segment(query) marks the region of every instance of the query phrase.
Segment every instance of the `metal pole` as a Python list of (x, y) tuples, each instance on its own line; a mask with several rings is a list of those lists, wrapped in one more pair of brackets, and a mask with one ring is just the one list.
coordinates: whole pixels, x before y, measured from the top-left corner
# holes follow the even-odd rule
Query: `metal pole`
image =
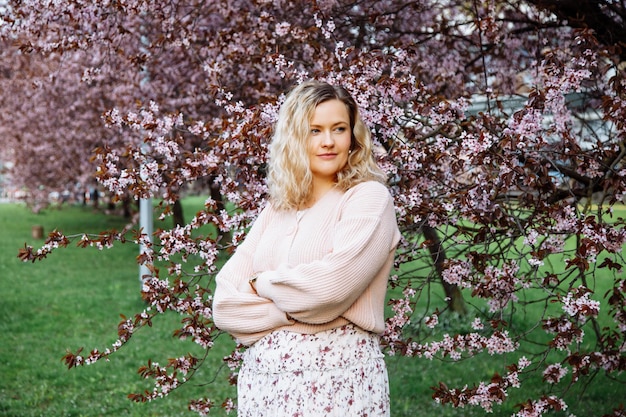
[[(139, 206), (140, 224), (140, 228), (148, 237), (149, 242), (152, 242), (153, 224), (153, 215), (152, 198), (141, 198)], [(145, 265), (141, 264), (139, 266), (139, 281), (143, 284), (145, 274), (150, 276), (151, 272)], [(147, 251), (147, 246), (142, 243), (140, 245), (140, 255)]]
[[(151, 196), (146, 198), (141, 198), (139, 206), (140, 216), (140, 228), (148, 237), (148, 241), (152, 243), (153, 225), (153, 213), (152, 200)], [(140, 41), (142, 46), (139, 48), (147, 54), (150, 54), (146, 46), (149, 45), (149, 41), (146, 35), (146, 26), (142, 24)], [(150, 83), (150, 73), (148, 68), (144, 66), (141, 71), (143, 75), (140, 84), (142, 88)], [(151, 275), (150, 271), (145, 265), (141, 264), (139, 266), (139, 279), (143, 287), (144, 276)], [(140, 255), (147, 251), (147, 247), (142, 242), (140, 245)], [(144, 143), (142, 146), (142, 152), (145, 156), (148, 150), (148, 146)]]

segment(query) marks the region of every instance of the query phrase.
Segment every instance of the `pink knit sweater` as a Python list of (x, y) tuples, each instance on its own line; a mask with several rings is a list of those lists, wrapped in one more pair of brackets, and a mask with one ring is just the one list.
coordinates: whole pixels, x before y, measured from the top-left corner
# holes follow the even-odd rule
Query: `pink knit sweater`
[[(385, 186), (376, 182), (364, 182), (344, 192), (333, 188), (313, 206), (305, 211), (276, 210), (270, 204), (262, 211), (243, 242), (217, 275), (213, 306), (215, 325), (233, 335), (238, 342), (249, 345), (272, 331), (280, 329), (303, 333), (313, 333), (338, 327), (351, 322), (366, 330), (379, 333), (384, 330), (384, 307), (387, 283), (393, 261), (395, 249), (400, 237), (391, 196)], [(259, 273), (256, 283), (258, 295), (251, 290), (248, 280), (254, 273)]]

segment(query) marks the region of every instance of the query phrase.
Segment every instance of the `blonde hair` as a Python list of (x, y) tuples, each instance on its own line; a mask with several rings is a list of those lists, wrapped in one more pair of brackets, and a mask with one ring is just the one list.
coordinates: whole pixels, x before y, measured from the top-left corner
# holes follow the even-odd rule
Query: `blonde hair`
[(373, 156), (371, 135), (369, 130), (362, 120), (356, 102), (345, 88), (318, 81), (306, 81), (290, 91), (280, 109), (273, 137), (269, 147), (268, 182), (270, 199), (275, 207), (282, 209), (294, 209), (306, 203), (312, 191), (312, 177), (307, 150), (307, 142), (309, 135), (310, 123), (317, 105), (323, 102), (336, 99), (344, 103), (349, 113), (352, 136), (350, 152), (346, 166), (338, 173), (336, 181), (339, 188), (346, 190), (361, 182), (372, 180), (386, 183), (386, 175), (377, 165)]

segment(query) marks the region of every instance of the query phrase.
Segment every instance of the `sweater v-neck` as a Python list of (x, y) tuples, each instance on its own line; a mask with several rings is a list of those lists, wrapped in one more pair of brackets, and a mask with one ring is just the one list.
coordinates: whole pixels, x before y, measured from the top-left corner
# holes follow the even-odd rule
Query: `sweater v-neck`
[(330, 194), (334, 194), (336, 192), (341, 191), (335, 186), (333, 186), (323, 193), (320, 198), (319, 198), (311, 205), (307, 207), (301, 209), (297, 209), (296, 212), (297, 214), (300, 213), (299, 216), (300, 218), (305, 213), (311, 211), (316, 207), (322, 205), (323, 202), (327, 199)]

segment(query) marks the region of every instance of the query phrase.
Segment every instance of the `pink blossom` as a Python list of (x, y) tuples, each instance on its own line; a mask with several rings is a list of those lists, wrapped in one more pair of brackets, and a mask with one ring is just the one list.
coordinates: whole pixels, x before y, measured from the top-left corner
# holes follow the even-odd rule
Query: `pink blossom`
[(554, 384), (558, 383), (567, 373), (567, 368), (562, 367), (561, 364), (555, 363), (557, 364), (552, 364), (547, 367), (546, 368), (543, 373), (543, 379), (549, 383)]

